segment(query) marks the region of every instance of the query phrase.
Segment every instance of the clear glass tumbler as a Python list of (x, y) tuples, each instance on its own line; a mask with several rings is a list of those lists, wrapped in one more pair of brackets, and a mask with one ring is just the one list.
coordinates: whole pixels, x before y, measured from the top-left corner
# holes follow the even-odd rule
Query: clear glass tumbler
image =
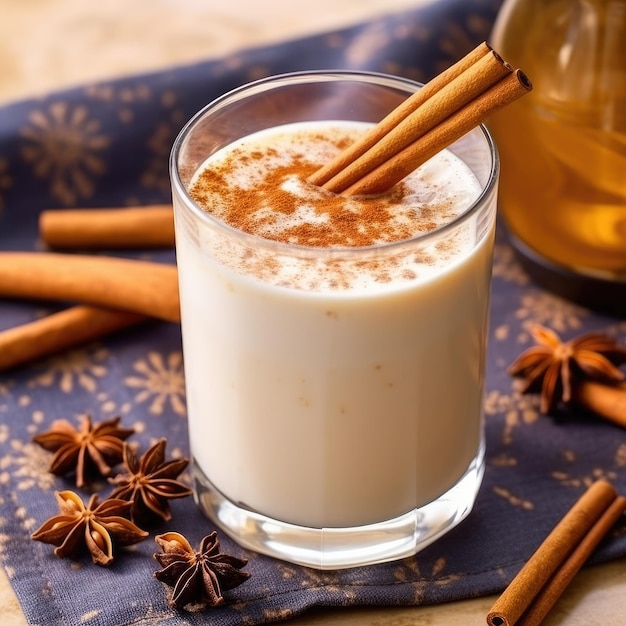
[[(310, 72), (268, 78), (234, 90), (206, 106), (182, 130), (173, 147), (171, 164), (189, 427), (196, 500), (209, 519), (243, 546), (284, 560), (321, 569), (336, 569), (387, 561), (412, 555), (458, 524), (471, 511), (485, 470), (482, 408), (486, 342), (499, 165), (496, 149), (485, 127), (477, 127), (449, 148), (470, 167), (481, 187), (480, 195), (463, 214), (435, 231), (409, 240), (368, 247), (307, 247), (276, 242), (233, 229), (195, 204), (188, 192), (190, 181), (211, 154), (247, 135), (279, 125), (323, 120), (378, 121), (420, 86), (412, 81), (374, 73)], [(358, 275), (357, 283), (313, 277)], [(380, 279), (380, 267), (387, 269), (385, 281)]]

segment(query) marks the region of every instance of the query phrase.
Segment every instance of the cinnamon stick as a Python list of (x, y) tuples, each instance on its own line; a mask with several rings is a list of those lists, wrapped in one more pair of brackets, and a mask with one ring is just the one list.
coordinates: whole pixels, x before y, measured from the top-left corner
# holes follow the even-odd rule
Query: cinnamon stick
[(138, 314), (127, 312), (88, 306), (75, 306), (28, 323), (0, 332), (0, 371), (5, 371), (74, 347), (85, 344), (110, 334), (145, 322), (148, 318)]
[(617, 494), (613, 486), (605, 481), (601, 480), (593, 483), (567, 513), (530, 558), (492, 607), (487, 617), (487, 623), (491, 626), (514, 626), (531, 605), (551, 578), (588, 534), (592, 528), (617, 498)]
[(432, 129), (476, 98), (513, 71), (495, 51), (490, 51), (421, 103), (419, 107), (402, 119), (362, 155), (351, 162), (324, 184), (324, 188), (335, 193), (341, 193)]
[(626, 428), (626, 385), (610, 385), (588, 380), (582, 380), (572, 387), (572, 401), (577, 404), (593, 412), (593, 413), (618, 425)]
[(321, 186), (358, 158), (394, 128), (431, 96), (436, 93), (491, 51), (491, 47), (487, 43), (483, 42), (461, 59), (428, 82), (424, 86), (409, 97), (372, 128), (359, 140), (340, 153), (337, 157), (310, 176), (308, 180), (313, 184)]
[(539, 594), (532, 605), (519, 621), (517, 626), (538, 626), (546, 616), (592, 553), (601, 541), (608, 533), (622, 515), (626, 509), (626, 497), (618, 496), (599, 519), (550, 581)]
[(506, 106), (532, 89), (532, 84), (526, 75), (519, 69), (499, 81), (492, 87), (443, 121), (417, 140), (396, 154), (392, 154), (384, 163), (345, 190), (346, 195), (380, 194), (389, 189), (433, 156), (481, 123), (485, 118)]
[(107, 249), (172, 247), (174, 243), (174, 228), (173, 211), (171, 205), (151, 205), (139, 207), (88, 209), (46, 210), (39, 215), (39, 230), (42, 241), (51, 248), (60, 249)]
[(180, 322), (177, 268), (173, 265), (117, 258), (54, 253), (12, 252), (0, 252), (0, 297), (25, 298), (30, 299), (67, 301), (129, 311), (171, 322)]

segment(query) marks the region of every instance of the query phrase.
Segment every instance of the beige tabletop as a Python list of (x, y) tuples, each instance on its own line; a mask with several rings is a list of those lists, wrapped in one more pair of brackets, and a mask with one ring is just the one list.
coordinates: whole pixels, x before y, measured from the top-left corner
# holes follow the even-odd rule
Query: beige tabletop
[[(432, 0), (316, 0), (307, 4), (287, 0), (110, 0), (95, 2), (80, 0), (0, 0), (0, 103), (96, 79), (115, 77), (216, 56), (242, 48), (347, 25), (381, 14)], [(546, 621), (547, 626), (616, 626), (626, 624), (626, 562), (622, 561), (587, 569), (579, 574)], [(316, 610), (289, 622), (295, 626), (314, 626), (322, 623), (329, 626), (445, 626), (455, 624), (466, 626), (485, 624), (485, 616), (496, 598), (485, 598), (430, 607), (372, 609)], [(26, 621), (4, 571), (0, 569), (0, 606), (3, 626), (23, 626)]]

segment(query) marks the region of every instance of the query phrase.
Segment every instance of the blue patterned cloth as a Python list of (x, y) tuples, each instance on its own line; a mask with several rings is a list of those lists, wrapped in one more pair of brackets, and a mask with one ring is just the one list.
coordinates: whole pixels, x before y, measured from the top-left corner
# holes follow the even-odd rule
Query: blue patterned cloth
[[(600, 316), (566, 302), (532, 285), (501, 236), (496, 247), (486, 401), (487, 469), (475, 510), (459, 527), (415, 557), (386, 564), (336, 572), (319, 572), (248, 553), (223, 536), (224, 551), (249, 559), (250, 580), (227, 594), (228, 604), (207, 614), (178, 612), (167, 605), (162, 585), (152, 577), (158, 566), (151, 556), (158, 549), (152, 537), (120, 554), (111, 568), (99, 568), (87, 560), (76, 563), (54, 557), (52, 547), (29, 539), (34, 529), (57, 511), (53, 491), (74, 487), (71, 481), (47, 473), (51, 455), (32, 443), (32, 435), (47, 429), (53, 419), (74, 419), (88, 411), (97, 422), (121, 414), (123, 425), (138, 429), (132, 439), (144, 450), (158, 438), (168, 437), (167, 458), (188, 455), (180, 327), (158, 322), (2, 375), (0, 379), (0, 558), (30, 622), (52, 626), (75, 624), (118, 626), (125, 624), (257, 624), (287, 619), (313, 606), (410, 605), (447, 602), (501, 591), (559, 519), (592, 481), (603, 476), (626, 492), (626, 433), (614, 425), (578, 414), (557, 420), (540, 415), (536, 398), (518, 395), (504, 369), (530, 343), (529, 326), (537, 322), (553, 328), (565, 339), (588, 330), (602, 330), (624, 342), (626, 322)], [(500, 3), (492, 0), (445, 0), (341, 30), (166, 71), (78, 88), (0, 108), (0, 249), (38, 250), (37, 217), (43, 207), (116, 206), (162, 202), (169, 200), (167, 164), (171, 143), (182, 125), (197, 109), (223, 92), (261, 76), (296, 70), (338, 68), (383, 71), (425, 81), (486, 38)], [(196, 543), (213, 529), (189, 498), (172, 502), (174, 519), (155, 531), (177, 530)], [(51, 304), (1, 301), (0, 330), (23, 323), (56, 309)], [(603, 561), (626, 555), (626, 528), (621, 528), (602, 544), (593, 559)], [(173, 251), (141, 253), (141, 257), (174, 262)]]

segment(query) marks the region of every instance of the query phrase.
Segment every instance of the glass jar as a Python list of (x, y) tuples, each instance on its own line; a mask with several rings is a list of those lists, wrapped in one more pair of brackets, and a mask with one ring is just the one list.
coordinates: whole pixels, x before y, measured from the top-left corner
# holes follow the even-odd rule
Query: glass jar
[(558, 293), (593, 308), (620, 315), (626, 315), (626, 0), (505, 0), (495, 24), (490, 43), (505, 59), (528, 74), (535, 85), (531, 93), (503, 110), (489, 122), (502, 157), (500, 209), (514, 245), (529, 273), (540, 283)]

